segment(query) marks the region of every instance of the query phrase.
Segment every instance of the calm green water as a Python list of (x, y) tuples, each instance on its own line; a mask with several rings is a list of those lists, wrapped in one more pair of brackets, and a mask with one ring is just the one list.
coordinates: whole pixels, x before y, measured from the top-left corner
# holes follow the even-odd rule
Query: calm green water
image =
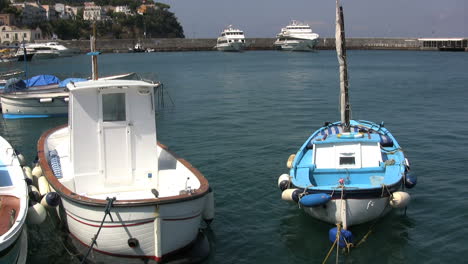
[[(292, 204), (282, 201), (276, 184), (279, 175), (287, 172), (286, 163), (288, 156), (296, 151), (309, 135), (326, 121), (339, 120), (337, 59), (334, 51), (321, 51), (313, 53), (288, 53), (272, 51), (238, 53), (200, 52), (133, 54), (104, 54), (99, 59), (100, 75), (109, 75), (132, 71), (163, 82), (175, 103), (175, 107), (166, 107), (157, 117), (158, 139), (198, 168), (208, 179), (215, 192), (216, 206), (216, 217), (209, 234), (213, 248), (207, 263), (321, 263), (331, 245), (328, 239), (328, 231), (332, 226), (312, 219)], [(412, 164), (412, 170), (418, 177), (418, 186), (410, 191), (412, 200), (405, 217), (401, 211), (394, 211), (378, 222), (367, 242), (347, 255), (340, 255), (340, 263), (459, 263), (465, 260), (468, 249), (466, 243), (468, 216), (467, 196), (468, 176), (468, 107), (466, 103), (468, 78), (468, 53), (415, 52), (399, 51), (348, 51), (352, 113), (353, 119), (364, 119), (377, 122), (385, 121), (386, 126), (399, 140)], [(47, 129), (66, 122), (64, 118), (35, 120), (0, 120), (0, 133), (16, 148), (23, 152), (31, 162), (35, 156), (37, 138)], [(50, 224), (47, 222), (38, 227), (30, 226), (29, 263), (78, 263), (63, 248)], [(54, 74), (60, 77), (82, 77), (90, 74), (90, 58), (85, 56), (38, 61), (28, 64), (29, 74)], [(351, 228), (358, 240), (369, 230), (370, 224)], [(2, 65), (3, 71), (16, 65)], [(334, 252), (329, 263), (335, 261)]]

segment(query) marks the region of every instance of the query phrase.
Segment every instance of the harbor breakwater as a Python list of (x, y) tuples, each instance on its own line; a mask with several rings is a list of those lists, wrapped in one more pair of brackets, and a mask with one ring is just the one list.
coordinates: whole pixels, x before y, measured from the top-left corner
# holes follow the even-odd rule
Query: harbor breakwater
[[(172, 51), (206, 51), (215, 50), (216, 39), (193, 39), (171, 38), (156, 38), (154, 39), (98, 39), (96, 44), (99, 51), (106, 53), (110, 53), (127, 52), (134, 47), (137, 42), (141, 43), (144, 48), (150, 48), (157, 52)], [(439, 50), (436, 48), (426, 48), (422, 47), (422, 43), (416, 38), (347, 38), (347, 49), (370, 50)], [(275, 38), (248, 38), (246, 41), (248, 50), (270, 50), (274, 49), (273, 45)], [(76, 48), (83, 52), (88, 52), (90, 48), (89, 40), (68, 40), (59, 42), (71, 48)], [(320, 38), (316, 48), (320, 50), (330, 50), (335, 49), (335, 38)]]

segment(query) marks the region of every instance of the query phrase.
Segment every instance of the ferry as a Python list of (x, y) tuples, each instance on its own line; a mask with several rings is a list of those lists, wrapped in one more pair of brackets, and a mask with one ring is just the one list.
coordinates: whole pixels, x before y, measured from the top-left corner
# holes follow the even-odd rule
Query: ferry
[(215, 48), (220, 51), (241, 51), (245, 49), (246, 45), (244, 33), (242, 30), (236, 29), (231, 25), (230, 24), (227, 28), (222, 31), (221, 36), (217, 38), (217, 44)]
[(283, 27), (278, 35), (277, 33), (277, 39), (274, 43), (274, 46), (278, 49), (282, 50), (297, 51), (311, 51), (315, 47), (318, 42), (319, 36), (317, 33), (313, 33), (311, 27), (307, 24), (302, 23), (294, 20), (284, 28)]

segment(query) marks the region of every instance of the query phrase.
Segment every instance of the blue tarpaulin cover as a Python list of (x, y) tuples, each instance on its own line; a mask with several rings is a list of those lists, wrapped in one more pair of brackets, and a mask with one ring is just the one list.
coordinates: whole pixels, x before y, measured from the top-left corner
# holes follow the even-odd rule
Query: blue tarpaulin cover
[(51, 75), (37, 75), (25, 81), (26, 83), (26, 87), (41, 86), (46, 85), (57, 84), (61, 81), (55, 76)]
[(66, 85), (70, 82), (75, 82), (73, 83), (87, 81), (87, 79), (79, 78), (68, 78), (64, 80), (59, 83), (59, 87), (62, 88), (62, 87), (66, 87)]

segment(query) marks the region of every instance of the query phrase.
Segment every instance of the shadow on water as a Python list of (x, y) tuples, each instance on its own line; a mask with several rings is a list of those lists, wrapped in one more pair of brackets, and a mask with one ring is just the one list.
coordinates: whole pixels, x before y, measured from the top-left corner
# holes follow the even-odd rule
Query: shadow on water
[[(338, 257), (340, 263), (364, 263), (378, 256), (388, 256), (398, 262), (405, 262), (407, 257), (411, 252), (407, 251), (408, 242), (412, 240), (411, 235), (411, 231), (416, 222), (410, 217), (404, 214), (403, 210), (395, 209), (385, 216), (372, 222), (350, 227), (349, 229), (353, 234), (355, 247), (352, 247), (348, 253), (345, 249), (340, 249)], [(295, 206), (287, 210), (287, 213), (281, 219), (279, 229), (281, 243), (288, 249), (289, 255), (293, 257), (293, 262), (300, 263), (322, 263), (333, 244), (329, 239), (329, 230), (335, 226), (312, 218), (300, 209)], [(336, 249), (333, 249), (327, 263), (333, 263), (336, 259)], [(360, 246), (356, 246), (359, 242)]]

